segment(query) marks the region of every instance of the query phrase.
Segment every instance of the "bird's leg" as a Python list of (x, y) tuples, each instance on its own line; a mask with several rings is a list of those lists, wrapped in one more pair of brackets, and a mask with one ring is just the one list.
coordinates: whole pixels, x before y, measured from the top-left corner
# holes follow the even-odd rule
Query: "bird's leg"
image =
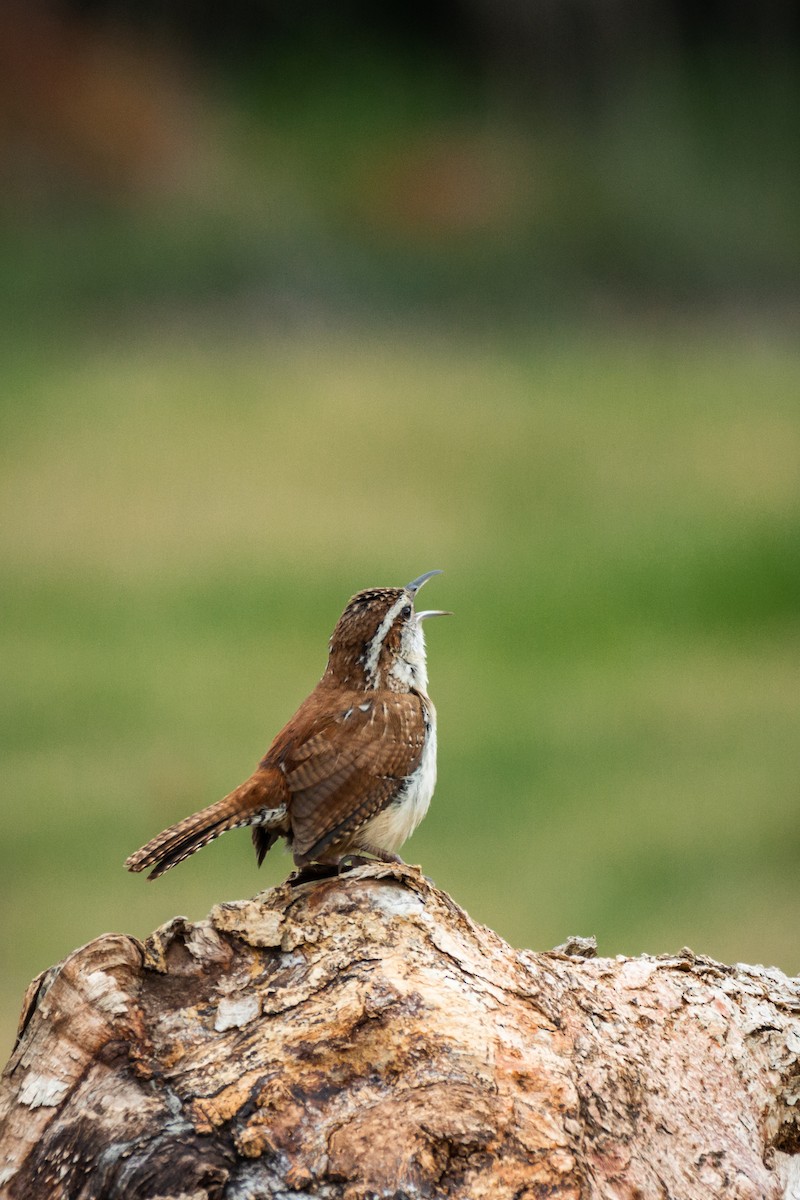
[(381, 861), (388, 864), (405, 865), (404, 860), (398, 855), (381, 849), (372, 845), (366, 844), (359, 848)]
[[(370, 844), (364, 843), (357, 848), (365, 854), (353, 853), (345, 854), (340, 861), (339, 866), (340, 872), (360, 866), (370, 865), (376, 859), (381, 862), (400, 865), (406, 865), (398, 855), (380, 849)], [(369, 858), (363, 855), (368, 854)]]

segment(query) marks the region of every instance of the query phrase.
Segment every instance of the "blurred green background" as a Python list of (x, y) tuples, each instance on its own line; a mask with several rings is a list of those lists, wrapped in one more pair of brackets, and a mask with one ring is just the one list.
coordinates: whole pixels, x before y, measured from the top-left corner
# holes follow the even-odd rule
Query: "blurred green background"
[(798, 22), (791, 5), (558, 0), (527, 7), (481, 0), (414, 6), (323, 5), (116, 3), (96, 3), (7, 4), (0, 19), (0, 399), (2, 762), (0, 1045), (8, 1047), (28, 979), (81, 943), (111, 928), (143, 935), (178, 912), (200, 918), (212, 905), (281, 881), (292, 863), (277, 849), (258, 872), (245, 831), (224, 838), (152, 886), (121, 869), (124, 857), (165, 825), (214, 800), (242, 780), (324, 668), (328, 635), (350, 593), (442, 567), (425, 600), (457, 615), (428, 629), (431, 690), (440, 714), (439, 787), (429, 815), (405, 853), (473, 914), (516, 944), (547, 948), (575, 933), (597, 935), (602, 954), (674, 951), (686, 944), (717, 957), (800, 968), (800, 680), (800, 273)]

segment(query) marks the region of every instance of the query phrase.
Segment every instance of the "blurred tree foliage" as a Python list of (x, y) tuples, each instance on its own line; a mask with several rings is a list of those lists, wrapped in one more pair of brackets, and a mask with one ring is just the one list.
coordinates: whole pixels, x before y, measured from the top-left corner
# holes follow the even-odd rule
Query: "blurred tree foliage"
[(410, 5), (237, 3), (226, 5), (98, 0), (56, 4), (8, 0), (0, 17), (0, 245), (5, 265), (0, 303), (14, 317), (117, 304), (227, 300), (239, 296), (279, 311), (390, 308), (504, 314), (521, 306), (545, 312), (577, 302), (598, 306), (727, 302), (784, 305), (795, 297), (800, 270), (798, 16), (785, 0), (729, 5), (653, 0), (542, 0), (535, 4), (470, 0)]

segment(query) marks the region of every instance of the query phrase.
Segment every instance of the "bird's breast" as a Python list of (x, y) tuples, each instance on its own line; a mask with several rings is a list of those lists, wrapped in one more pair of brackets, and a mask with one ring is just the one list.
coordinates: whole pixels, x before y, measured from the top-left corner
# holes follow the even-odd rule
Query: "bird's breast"
[(363, 831), (364, 840), (380, 849), (393, 853), (409, 838), (426, 814), (435, 788), (437, 749), (436, 714), (433, 704), (427, 698), (424, 702), (426, 735), (419, 763), (412, 774), (408, 776), (397, 797), (371, 820)]

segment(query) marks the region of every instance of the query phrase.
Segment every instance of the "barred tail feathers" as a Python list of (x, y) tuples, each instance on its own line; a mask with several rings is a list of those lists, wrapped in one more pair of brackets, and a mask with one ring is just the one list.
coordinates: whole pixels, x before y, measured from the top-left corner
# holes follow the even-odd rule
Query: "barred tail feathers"
[(232, 793), (213, 804), (163, 831), (129, 857), (124, 864), (128, 870), (138, 873), (150, 867), (149, 879), (154, 880), (229, 830), (251, 825), (263, 830), (266, 836), (259, 844), (267, 840), (270, 846), (285, 828), (287, 808), (282, 796), (285, 786), (282, 775), (274, 769), (268, 770), (261, 769)]

